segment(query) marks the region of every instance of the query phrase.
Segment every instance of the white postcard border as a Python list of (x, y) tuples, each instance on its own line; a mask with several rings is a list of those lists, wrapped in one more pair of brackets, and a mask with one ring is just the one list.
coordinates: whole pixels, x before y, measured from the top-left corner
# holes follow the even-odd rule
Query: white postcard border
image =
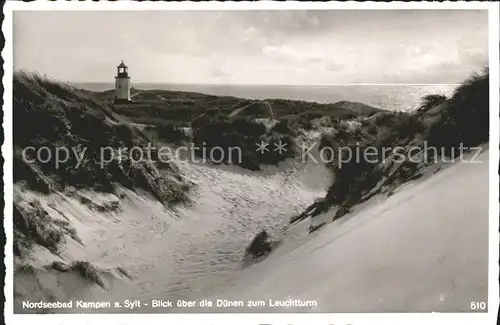
[[(4, 160), (4, 199), (5, 203), (4, 216), (4, 226), (6, 233), (5, 259), (6, 273), (4, 293), (6, 298), (5, 310), (6, 324), (74, 324), (164, 324), (237, 324), (241, 325), (252, 324), (326, 324), (352, 325), (371, 324), (455, 324), (496, 324), (499, 301), (499, 232), (499, 156), (499, 73), (499, 19), (500, 15), (498, 3), (472, 2), (416, 2), (410, 3), (400, 2), (382, 3), (372, 2), (274, 2), (270, 1), (248, 2), (162, 2), (102, 1), (98, 2), (86, 1), (50, 1), (41, 0), (32, 2), (6, 1), (4, 8), (4, 20), (2, 28), (5, 39), (5, 46), (2, 52), (4, 62), (4, 118), (3, 123), (5, 138), (2, 148)], [(490, 137), (489, 230), (489, 294), (488, 313), (451, 313), (447, 314), (435, 313), (387, 314), (356, 313), (350, 314), (117, 314), (96, 315), (92, 314), (24, 315), (13, 314), (13, 227), (12, 218), (13, 208), (11, 203), (13, 199), (12, 157), (12, 104), (13, 46), (12, 41), (13, 11), (18, 10), (260, 10), (298, 10), (309, 9), (322, 10), (373, 9), (377, 10), (404, 9), (485, 9), (489, 11), (489, 51), (490, 87)]]

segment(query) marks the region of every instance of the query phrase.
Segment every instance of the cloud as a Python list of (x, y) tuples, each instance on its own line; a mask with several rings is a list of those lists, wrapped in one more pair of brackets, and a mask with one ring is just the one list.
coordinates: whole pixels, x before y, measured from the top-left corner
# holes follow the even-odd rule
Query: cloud
[(117, 63), (123, 59), (129, 65), (133, 81), (140, 82), (209, 83), (214, 82), (300, 84), (343, 83), (359, 82), (370, 83), (419, 83), (423, 81), (453, 82), (467, 73), (483, 66), (488, 52), (488, 25), (486, 11), (456, 10), (417, 11), (373, 10), (305, 11), (301, 10), (277, 11), (192, 11), (169, 11), (17, 12), (14, 16), (14, 67), (40, 71), (61, 79), (76, 81), (112, 81)]

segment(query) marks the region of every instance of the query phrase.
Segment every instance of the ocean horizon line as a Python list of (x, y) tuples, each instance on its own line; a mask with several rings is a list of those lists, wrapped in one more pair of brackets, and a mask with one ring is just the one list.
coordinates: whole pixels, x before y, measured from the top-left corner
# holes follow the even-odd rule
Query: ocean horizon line
[[(375, 107), (381, 107), (391, 110), (406, 110), (418, 107), (421, 103), (423, 97), (430, 94), (441, 94), (449, 97), (459, 84), (390, 84), (386, 83), (372, 84), (365, 83), (349, 84), (294, 85), (264, 84), (184, 84), (162, 83), (151, 83), (133, 82), (132, 86), (136, 92), (151, 91), (161, 91), (165, 90), (196, 93), (208, 95), (238, 97), (236, 98), (261, 100), (273, 99), (295, 100), (322, 103), (332, 103), (342, 101), (360, 102)], [(94, 83), (73, 83), (76, 87), (94, 92), (113, 91), (116, 86), (111, 82), (96, 82)]]
[[(200, 86), (256, 86), (297, 87), (319, 87), (342, 86), (457, 86), (462, 83), (346, 83), (318, 84), (271, 84), (261, 83), (263, 84), (251, 83), (246, 84), (238, 83), (183, 83), (161, 82), (145, 82), (141, 81), (139, 82), (135, 82), (132, 84), (139, 85), (177, 85)], [(103, 81), (79, 81), (77, 82), (73, 81), (69, 81), (70, 83), (77, 84), (115, 84), (111, 81), (107, 82)]]

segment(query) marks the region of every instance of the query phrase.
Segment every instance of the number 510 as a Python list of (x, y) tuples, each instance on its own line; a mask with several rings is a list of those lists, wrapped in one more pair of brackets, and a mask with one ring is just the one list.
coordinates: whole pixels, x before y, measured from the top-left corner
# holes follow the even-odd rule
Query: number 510
[(487, 306), (486, 302), (471, 302), (470, 304), (470, 308), (473, 310), (485, 310)]

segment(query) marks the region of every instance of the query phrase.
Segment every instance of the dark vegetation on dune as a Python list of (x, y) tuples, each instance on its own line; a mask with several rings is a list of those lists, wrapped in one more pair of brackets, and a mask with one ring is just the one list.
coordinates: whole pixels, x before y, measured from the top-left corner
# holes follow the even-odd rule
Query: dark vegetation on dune
[[(220, 162), (238, 165), (249, 170), (259, 170), (261, 165), (274, 165), (295, 155), (297, 151), (294, 139), (298, 134), (300, 129), (314, 129), (313, 120), (328, 118), (333, 124), (339, 124), (341, 120), (372, 116), (382, 110), (361, 103), (349, 102), (340, 102), (329, 104), (280, 99), (254, 100), (225, 96), (216, 96), (187, 92), (160, 90), (134, 90), (133, 103), (114, 106), (114, 113), (124, 116), (132, 122), (146, 125), (145, 131), (161, 141), (177, 145), (190, 140), (198, 149), (194, 151), (196, 155), (201, 156), (203, 147), (209, 152), (213, 148), (222, 148), (224, 159)], [(257, 146), (262, 141), (273, 144), (281, 142), (286, 147), (286, 152), (277, 153), (271, 145), (270, 150), (263, 153), (256, 152)], [(261, 122), (271, 117), (278, 119), (276, 124), (269, 129)], [(95, 94), (104, 100), (111, 100), (113, 92), (105, 92)], [(222, 157), (220, 153), (213, 151), (213, 159), (219, 163)], [(184, 127), (191, 127), (191, 134), (186, 134)], [(241, 151), (233, 151), (236, 146)]]
[(76, 271), (79, 275), (88, 280), (97, 284), (103, 288), (106, 288), (103, 280), (98, 269), (90, 263), (86, 261), (75, 261), (69, 265), (56, 261), (55, 261), (48, 267), (54, 270), (61, 272), (69, 272)]
[(13, 211), (14, 239), (14, 255), (19, 256), (23, 256), (35, 244), (45, 247), (50, 251), (56, 255), (59, 251), (59, 245), (65, 241), (65, 235), (68, 235), (79, 242), (79, 239), (75, 231), (69, 224), (69, 222), (61, 220), (55, 220), (51, 218), (46, 210), (42, 207), (38, 201), (32, 201), (26, 206), (20, 206), (14, 202)]
[[(214, 150), (213, 158), (217, 160), (225, 157), (225, 163), (232, 163), (251, 170), (259, 170), (261, 165), (276, 165), (281, 161), (294, 156), (296, 150), (294, 140), (289, 134), (282, 134), (273, 130), (267, 130), (264, 124), (253, 121), (248, 118), (213, 118), (209, 116), (204, 116), (193, 121), (193, 143), (197, 146), (203, 146), (210, 150), (213, 148), (224, 148), (224, 152), (220, 154)], [(286, 152), (279, 153), (271, 149), (262, 153), (258, 152), (256, 144), (262, 141), (269, 143), (283, 143), (286, 147)]]
[[(94, 266), (90, 263), (86, 261), (75, 261), (68, 265), (60, 261), (55, 261), (50, 264), (45, 266), (44, 269), (50, 271), (52, 270), (63, 273), (70, 272), (75, 272), (84, 278), (92, 282), (97, 284), (105, 289), (105, 285), (102, 277), (99, 270)], [(20, 272), (24, 274), (29, 275), (36, 273), (38, 270), (30, 264), (24, 263), (19, 263), (16, 268), (15, 272)]]
[[(117, 120), (107, 104), (84, 92), (79, 91), (68, 84), (59, 83), (35, 74), (15, 73), (14, 78), (14, 182), (25, 181), (31, 188), (48, 194), (53, 189), (63, 190), (69, 186), (80, 188), (93, 188), (99, 191), (113, 192), (116, 183), (131, 189), (142, 189), (150, 193), (163, 202), (170, 203), (184, 200), (185, 190), (174, 167), (168, 164), (156, 165), (152, 162), (146, 160), (135, 163), (124, 154), (122, 160), (110, 159), (112, 155), (110, 148), (116, 151), (121, 148), (146, 147), (151, 140), (143, 133), (128, 123)], [(66, 162), (56, 165), (56, 159), (50, 159), (45, 163), (47, 152), (39, 159), (30, 152), (29, 162), (22, 158), (22, 149), (32, 146), (37, 150), (42, 147), (47, 147), (54, 154), (57, 148), (66, 148), (71, 151)], [(71, 150), (75, 150), (83, 156), (83, 162), (78, 166), (77, 158)]]
[[(202, 115), (209, 115), (216, 119), (222, 119), (234, 116), (250, 118), (270, 118), (270, 106), (275, 118), (282, 120), (294, 120), (307, 129), (312, 119), (328, 116), (338, 119), (346, 119), (372, 115), (382, 110), (360, 103), (344, 101), (330, 104), (324, 104), (294, 100), (275, 99), (259, 100), (245, 99), (228, 96), (217, 96), (190, 92), (161, 90), (132, 90), (133, 101), (129, 104), (116, 105), (113, 109), (116, 113), (126, 117), (132, 122), (151, 125), (160, 125), (168, 123), (174, 126), (190, 126), (191, 122)], [(114, 95), (113, 91), (91, 93), (105, 101), (111, 101)]]
[[(119, 149), (137, 147), (145, 148), (152, 140), (145, 134), (128, 123), (118, 120), (109, 105), (87, 92), (76, 89), (71, 85), (51, 80), (36, 74), (21, 73), (14, 73), (13, 86), (13, 145), (14, 149), (13, 166), (15, 183), (24, 183), (29, 189), (47, 194), (56, 190), (71, 193), (73, 189), (91, 188), (97, 191), (115, 193), (117, 184), (133, 190), (141, 190), (149, 193), (161, 202), (170, 206), (188, 201), (188, 186), (177, 171), (174, 165), (167, 163), (158, 164), (146, 160), (134, 162), (126, 158), (109, 160), (111, 150), (101, 151), (101, 148)], [(21, 251), (35, 243), (45, 247), (53, 253), (57, 253), (59, 244), (64, 241), (64, 234), (76, 238), (76, 234), (64, 222), (51, 219), (46, 211), (39, 205), (35, 204), (28, 208), (14, 205), (14, 242), (16, 255), (21, 255)], [(70, 152), (65, 163), (56, 164), (56, 158), (48, 159), (46, 150), (38, 159), (32, 150), (28, 152), (28, 160), (22, 157), (23, 148), (32, 147), (37, 150), (43, 147), (49, 148), (53, 156), (57, 148), (67, 148)], [(84, 158), (79, 166), (73, 150)], [(61, 157), (67, 157), (61, 153)]]
[[(435, 124), (430, 128), (427, 139), (431, 145), (447, 148), (447, 155), (453, 155), (453, 148), (458, 148), (461, 143), (466, 147), (471, 147), (488, 141), (489, 137), (489, 72), (485, 71), (484, 73), (472, 76), (459, 86), (449, 100), (442, 102), (442, 108), (443, 116), (440, 122)], [(421, 114), (425, 114), (425, 107), (424, 107)]]
[[(324, 135), (321, 141), (320, 147), (328, 147), (336, 149), (340, 147), (350, 148), (351, 152), (366, 152), (370, 150), (380, 154), (374, 156), (358, 155), (356, 159), (344, 159), (340, 165), (338, 157), (330, 164), (335, 180), (328, 190), (326, 196), (313, 204), (300, 215), (293, 217), (291, 223), (309, 217), (328, 211), (333, 205), (338, 207), (334, 220), (343, 216), (355, 205), (366, 200), (377, 193), (384, 192), (390, 194), (394, 188), (408, 181), (421, 177), (420, 169), (443, 158), (449, 161), (460, 156), (460, 148), (471, 148), (486, 143), (489, 138), (489, 70), (480, 73), (472, 76), (457, 87), (450, 98), (440, 95), (431, 94), (423, 98), (421, 107), (416, 112), (391, 114), (380, 113), (364, 121), (361, 128), (354, 131), (337, 130), (332, 134)], [(410, 148), (418, 148), (419, 155), (408, 160)], [(375, 136), (371, 138), (362, 134), (372, 129), (374, 123)], [(398, 152), (402, 154), (396, 157), (394, 153)], [(379, 153), (390, 152), (385, 156)]]

